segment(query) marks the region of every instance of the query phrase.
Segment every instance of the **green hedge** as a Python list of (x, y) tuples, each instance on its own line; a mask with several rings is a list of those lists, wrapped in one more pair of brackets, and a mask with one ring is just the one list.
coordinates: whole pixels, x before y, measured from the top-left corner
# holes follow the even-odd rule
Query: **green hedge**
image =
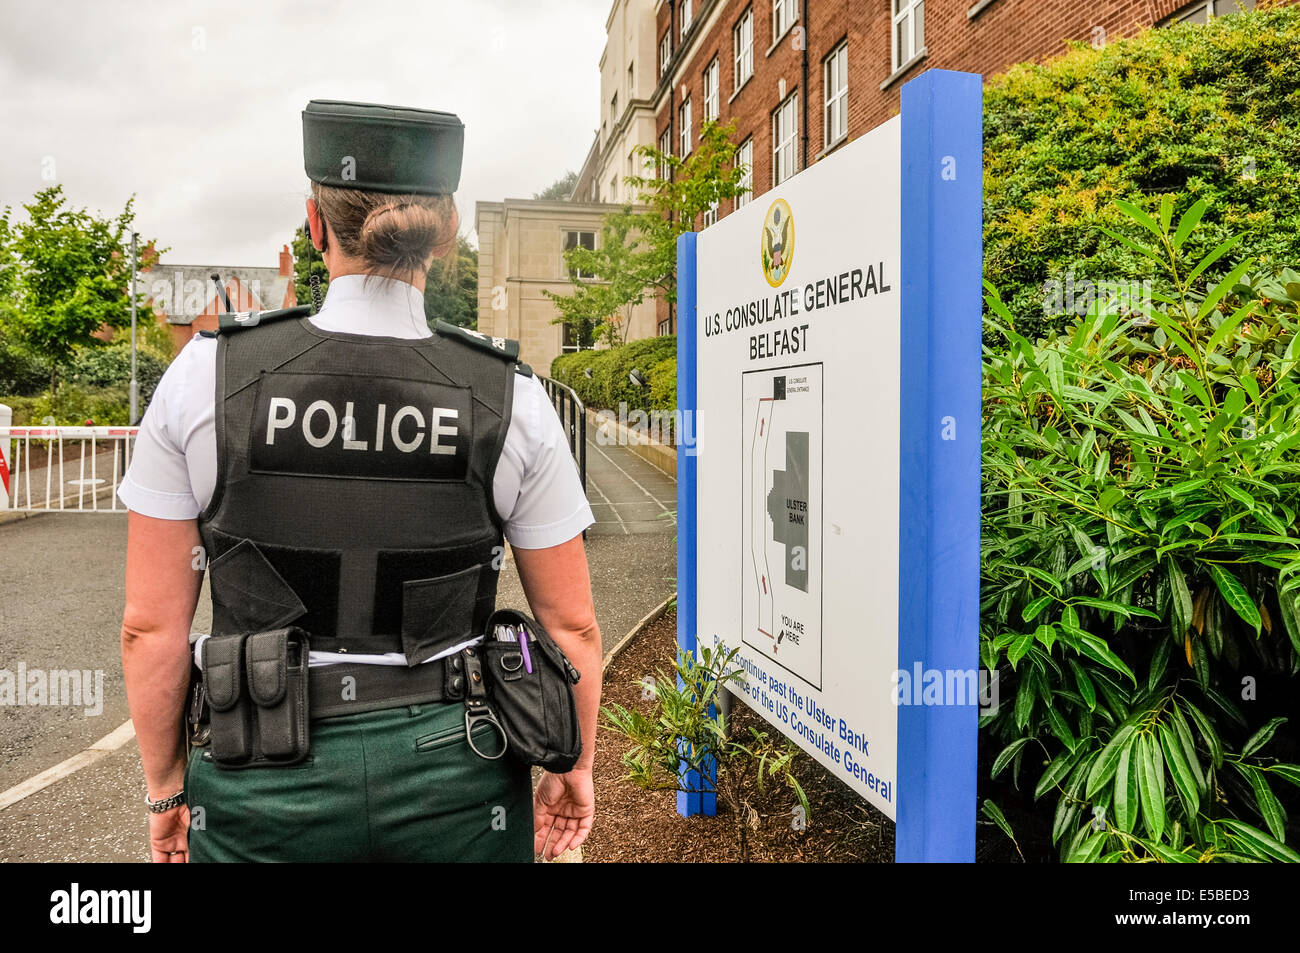
[(36, 396), (0, 396), (0, 402), (13, 408), (13, 426), (32, 426), (42, 424), (50, 417), (54, 418), (54, 424), (60, 426), (84, 425), (88, 420), (99, 426), (113, 426), (126, 425), (129, 421), (129, 389), (125, 384), (108, 387), (89, 387), (65, 382), (58, 389), (57, 397), (52, 401), (47, 393)]
[[(1084, 45), (1045, 65), (1021, 65), (990, 81), (985, 94), (985, 275), (1006, 300), (1020, 334), (1031, 338), (1049, 328), (1064, 328), (1073, 315), (1044, 314), (1045, 281), (1056, 279), (1123, 281), (1153, 277), (1151, 264), (1097, 227), (1124, 228), (1113, 200), (1126, 199), (1153, 213), (1163, 195), (1177, 193), (1183, 203), (1205, 198), (1210, 210), (1186, 252), (1198, 257), (1234, 233), (1244, 237), (1230, 261), (1251, 257), (1269, 271), (1300, 260), (1300, 73), (1300, 8), (1217, 17), (1209, 25), (1154, 29), (1096, 50)], [(1210, 278), (1226, 273), (1227, 260), (1212, 269)]]
[(0, 335), (0, 394), (11, 394), (31, 395), (36, 394), (49, 386), (51, 368), (49, 362), (30, 353), (15, 343)]
[[(550, 376), (573, 388), (585, 405), (594, 409), (617, 409), (621, 401), (630, 409), (671, 410), (676, 409), (676, 337), (669, 335), (635, 341), (616, 348), (581, 351), (559, 356), (552, 362)], [(649, 387), (640, 387), (631, 382), (630, 373), (635, 367), (648, 382)], [(589, 367), (592, 373), (589, 379), (585, 373)]]
[[(131, 356), (129, 340), (106, 345), (81, 348), (63, 370), (62, 379), (92, 388), (129, 387), (131, 372)], [(139, 382), (141, 407), (147, 405), (169, 362), (147, 349), (141, 347), (137, 352), (137, 377)]]

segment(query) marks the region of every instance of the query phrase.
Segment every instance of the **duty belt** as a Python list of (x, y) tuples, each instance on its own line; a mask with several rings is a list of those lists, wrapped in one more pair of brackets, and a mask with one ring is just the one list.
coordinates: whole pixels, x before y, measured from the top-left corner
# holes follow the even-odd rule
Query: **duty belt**
[(313, 720), (424, 703), (462, 700), (465, 696), (464, 660), (458, 654), (412, 667), (343, 663), (309, 668), (309, 718)]
[[(296, 764), (310, 755), (309, 721), (435, 702), (463, 701), (466, 736), (469, 746), (486, 759), (501, 758), (509, 742), (488, 701), (482, 661), (477, 647), (467, 647), (447, 657), (412, 667), (347, 663), (309, 667), (307, 635), (299, 628), (290, 627), (251, 634), (211, 637), (201, 645), (202, 677), (194, 683), (188, 719), (191, 745), (209, 746), (209, 756), (221, 767), (232, 769)], [(480, 750), (473, 736), (479, 722), (486, 722), (499, 733), (503, 743), (494, 755)]]

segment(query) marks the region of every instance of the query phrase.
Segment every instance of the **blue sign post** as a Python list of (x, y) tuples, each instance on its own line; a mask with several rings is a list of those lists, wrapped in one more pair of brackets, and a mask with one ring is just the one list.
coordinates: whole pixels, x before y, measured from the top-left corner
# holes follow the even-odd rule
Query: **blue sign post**
[[(751, 685), (742, 700), (895, 820), (898, 861), (974, 861), (977, 731), (981, 338), (982, 82), (978, 75), (931, 69), (902, 87), (900, 115), (697, 236), (685, 234), (678, 241), (678, 406), (699, 444), (678, 446), (678, 643), (692, 653), (705, 635), (717, 640), (741, 630)], [(894, 525), (864, 503), (897, 499), (896, 558), (876, 528)], [(701, 795), (681, 793), (678, 813), (714, 813)], [(726, 552), (732, 527), (740, 527), (740, 565)], [(886, 578), (898, 580), (889, 600), (871, 586)], [(718, 488), (741, 485), (733, 510)], [(898, 354), (898, 368), (872, 372), (889, 354)], [(870, 471), (874, 462), (897, 460), (897, 472)], [(732, 590), (747, 609), (727, 616)], [(897, 194), (897, 211), (870, 204)], [(750, 258), (761, 258), (761, 270), (749, 277)], [(881, 694), (893, 679), (893, 699)]]

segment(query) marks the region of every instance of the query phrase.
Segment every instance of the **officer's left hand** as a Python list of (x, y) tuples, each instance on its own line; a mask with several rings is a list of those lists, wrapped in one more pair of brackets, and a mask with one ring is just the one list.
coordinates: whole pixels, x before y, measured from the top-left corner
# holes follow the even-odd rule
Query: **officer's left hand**
[(591, 829), (594, 816), (594, 790), (591, 770), (575, 769), (562, 775), (544, 772), (535, 792), (534, 807), (535, 853), (546, 851), (544, 859), (550, 860), (567, 850), (580, 846), (586, 839)]
[(150, 814), (149, 819), (151, 854), (153, 863), (188, 863), (188, 832), (190, 820), (190, 808), (183, 804), (173, 809), (159, 814)]

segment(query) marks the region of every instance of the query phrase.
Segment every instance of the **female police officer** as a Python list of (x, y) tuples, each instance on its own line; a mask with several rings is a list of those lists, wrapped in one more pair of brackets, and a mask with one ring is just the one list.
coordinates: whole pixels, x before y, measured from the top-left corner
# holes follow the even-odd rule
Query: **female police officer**
[[(425, 323), (422, 290), (431, 261), (455, 249), (457, 218), (451, 197), (459, 178), (464, 127), (449, 113), (314, 100), (303, 113), (309, 232), (331, 275), (323, 308), (223, 317), (218, 334), (192, 339), (163, 376), (146, 415), (120, 495), (130, 509), (122, 647), (125, 680), (146, 778), (153, 860), (531, 860), (535, 850), (551, 857), (584, 841), (593, 820), (592, 767), (602, 659), (581, 532), (593, 520), (559, 421), (537, 381), (517, 362), (517, 343)], [(576, 687), (583, 752), (571, 773), (544, 775), (533, 794), (527, 765), (492, 755), (492, 740), (468, 744), (461, 648), (480, 635), (494, 602), (503, 538), (510, 541), (529, 605), (584, 677)], [(208, 668), (212, 742), (191, 748), (182, 729), (191, 661), (188, 634), (201, 585), (205, 556), (213, 598), (213, 633), (192, 656)], [(287, 718), (282, 737), (242, 706), (286, 703), (300, 684), (310, 713)], [(293, 652), (309, 646), (310, 670)]]

